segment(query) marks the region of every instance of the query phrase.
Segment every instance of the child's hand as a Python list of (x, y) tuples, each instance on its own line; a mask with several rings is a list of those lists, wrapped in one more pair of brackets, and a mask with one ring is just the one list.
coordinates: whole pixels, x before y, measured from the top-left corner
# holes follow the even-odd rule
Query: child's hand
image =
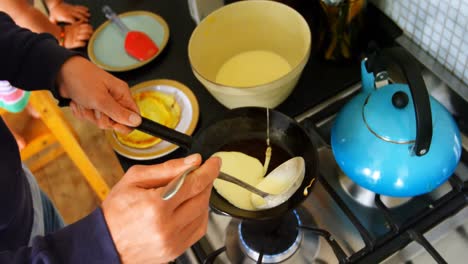
[(71, 5), (66, 3), (63, 1), (53, 6), (49, 7), (49, 20), (54, 23), (60, 22), (73, 23), (79, 21), (87, 22), (90, 16), (88, 8), (84, 6), (75, 5)]
[(65, 29), (65, 35), (63, 45), (66, 48), (71, 49), (85, 46), (87, 41), (91, 36), (93, 32), (91, 25), (82, 22), (78, 22), (73, 24), (65, 26), (64, 31)]

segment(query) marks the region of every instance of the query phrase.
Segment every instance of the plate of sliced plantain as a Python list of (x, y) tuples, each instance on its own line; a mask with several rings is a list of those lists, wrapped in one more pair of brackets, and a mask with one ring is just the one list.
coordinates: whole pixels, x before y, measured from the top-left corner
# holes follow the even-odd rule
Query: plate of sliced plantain
[[(192, 91), (182, 83), (172, 80), (160, 79), (162, 80), (155, 80), (147, 81), (131, 87), (132, 96), (136, 103), (142, 116), (183, 133), (190, 135), (193, 133), (199, 118), (199, 108), (197, 100)], [(126, 135), (113, 131), (107, 131), (106, 135), (114, 150), (121, 155), (131, 159), (142, 160), (154, 159), (169, 154), (178, 148), (178, 146), (140, 131), (135, 130)]]

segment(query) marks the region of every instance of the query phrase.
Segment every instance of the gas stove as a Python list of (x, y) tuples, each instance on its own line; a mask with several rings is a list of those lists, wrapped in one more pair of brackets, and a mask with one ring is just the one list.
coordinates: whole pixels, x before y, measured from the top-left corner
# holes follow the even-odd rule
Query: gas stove
[[(279, 219), (259, 222), (248, 222), (211, 212), (206, 236), (178, 261), (182, 263), (381, 263), (463, 263), (463, 256), (468, 257), (468, 209), (467, 205), (468, 181), (468, 156), (465, 142), (461, 161), (454, 175), (444, 184), (431, 193), (415, 197), (397, 198), (381, 196), (364, 189), (355, 184), (340, 170), (335, 161), (329, 143), (331, 127), (336, 114), (341, 107), (360, 90), (360, 84), (356, 84), (295, 118), (304, 127), (318, 147), (320, 159), (320, 175), (309, 196), (297, 209)], [(425, 80), (431, 94), (435, 96), (439, 90), (431, 86), (428, 82), (434, 83), (435, 77), (425, 70)], [(452, 98), (451, 102), (442, 102), (447, 108), (452, 109), (453, 96), (445, 96), (437, 99)], [(466, 101), (460, 100), (463, 104), (466, 110)]]
[[(249, 222), (210, 212), (207, 234), (177, 261), (181, 263), (298, 263), (413, 263), (417, 264), (436, 263), (466, 263), (468, 256), (468, 160), (466, 133), (468, 129), (468, 87), (461, 87), (444, 73), (437, 72), (437, 76), (442, 77), (445, 83), (428, 70), (423, 70), (423, 77), (430, 94), (447, 108), (454, 116), (462, 132), (463, 144), (462, 158), (453, 176), (445, 183), (431, 193), (415, 197), (397, 198), (378, 195), (356, 185), (338, 167), (330, 147), (330, 132), (336, 115), (343, 105), (360, 92), (359, 67), (333, 67), (312, 61), (298, 86), (302, 93), (293, 94), (291, 99), (277, 109), (295, 118), (306, 130), (318, 148), (320, 160), (320, 174), (309, 196), (299, 207), (278, 219), (258, 222)], [(444, 67), (434, 67), (426, 53), (411, 45), (396, 27), (383, 16), (372, 16), (368, 25), (377, 26), (367, 32), (384, 46), (397, 44), (405, 48), (422, 63), (433, 70)], [(328, 97), (320, 96), (325, 92), (329, 92)], [(319, 79), (316, 74), (321, 69)], [(291, 111), (292, 106), (299, 111)], [(333, 78), (325, 76), (332, 73)], [(301, 12), (309, 19), (306, 12)]]

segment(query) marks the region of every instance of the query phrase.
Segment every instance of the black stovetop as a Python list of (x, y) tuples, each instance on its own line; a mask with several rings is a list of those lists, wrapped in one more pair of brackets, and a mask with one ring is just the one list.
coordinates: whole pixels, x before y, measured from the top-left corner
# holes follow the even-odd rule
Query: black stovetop
[[(112, 8), (118, 13), (135, 10), (146, 10), (157, 13), (167, 21), (170, 29), (170, 36), (169, 41), (163, 53), (154, 61), (140, 68), (131, 71), (113, 74), (125, 81), (131, 86), (147, 80), (158, 79), (174, 79), (184, 84), (190, 88), (198, 99), (200, 110), (199, 121), (195, 133), (207, 126), (214, 117), (228, 110), (213, 98), (193, 74), (188, 60), (187, 47), (190, 36), (196, 25), (190, 16), (187, 0), (143, 0), (139, 1), (127, 0), (121, 0), (112, 2)], [(297, 6), (298, 10), (308, 22), (313, 33), (312, 40), (312, 53), (297, 85), (291, 95), (275, 109), (292, 117), (296, 116), (311, 108), (337, 93), (360, 81), (360, 65), (358, 59), (344, 63), (326, 62), (320, 58), (315, 37), (317, 29), (316, 7), (307, 3), (311, 1), (296, 1), (303, 4)], [(373, 6), (369, 4), (367, 13), (366, 26), (364, 33), (365, 38), (361, 43), (366, 43), (370, 40), (375, 40), (382, 46), (392, 45), (395, 37), (401, 34), (401, 30)], [(95, 29), (107, 19), (101, 14), (101, 7), (106, 4), (106, 0), (70, 0), (71, 2), (88, 6), (92, 15), (90, 22)], [(142, 161), (133, 160), (117, 154), (119, 160), (125, 171), (134, 164), (154, 164), (186, 155), (186, 150), (179, 149), (161, 158)]]
[[(354, 96), (349, 92), (348, 96), (329, 105), (312, 115), (298, 121), (304, 127), (311, 138), (318, 147), (320, 159), (320, 176), (310, 195), (302, 205), (296, 209), (303, 215), (309, 215), (313, 218), (306, 221), (302, 218), (302, 224), (296, 228), (308, 236), (308, 240), (303, 238), (301, 245), (295, 254), (286, 263), (370, 263), (379, 263), (406, 247), (409, 243), (417, 243), (421, 249), (417, 252), (424, 252), (438, 263), (446, 263), (445, 258), (453, 260), (451, 256), (447, 257), (446, 252), (440, 250), (436, 244), (440, 237), (434, 237), (434, 232), (443, 222), (455, 215), (450, 222), (454, 225), (466, 214), (468, 183), (467, 159), (468, 153), (463, 149), (461, 164), (452, 177), (443, 185), (430, 193), (408, 199), (396, 199), (373, 194), (370, 204), (364, 205), (346, 192), (342, 185), (341, 178), (347, 176), (340, 174), (329, 144), (330, 132), (336, 110)], [(219, 216), (212, 212), (207, 235), (192, 248), (200, 263), (212, 263), (219, 258), (219, 263), (228, 263), (235, 259), (240, 259), (245, 263), (255, 263), (259, 257), (245, 256), (240, 249), (234, 248), (235, 255), (230, 241), (235, 239), (237, 244), (241, 243), (237, 232), (226, 232), (224, 228), (225, 221), (230, 221), (227, 230), (236, 230), (235, 226), (241, 226), (242, 221), (226, 216)], [(329, 245), (320, 245), (317, 254), (304, 255), (304, 252), (316, 252), (316, 248), (308, 246), (317, 244), (310, 243), (311, 235), (322, 238), (321, 242)], [(452, 232), (457, 226), (452, 226), (444, 229), (443, 233)], [(225, 243), (219, 242), (224, 235)], [(268, 223), (258, 223), (259, 227)], [(399, 202), (394, 207), (389, 205)]]

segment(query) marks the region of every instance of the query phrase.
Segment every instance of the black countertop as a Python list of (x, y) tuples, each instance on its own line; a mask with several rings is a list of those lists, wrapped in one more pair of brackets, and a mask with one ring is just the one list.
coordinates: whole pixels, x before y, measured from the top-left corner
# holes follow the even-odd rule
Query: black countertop
[[(171, 79), (179, 81), (189, 87), (197, 97), (200, 107), (200, 119), (195, 133), (207, 125), (214, 116), (228, 110), (216, 101), (195, 77), (192, 73), (188, 58), (188, 42), (192, 32), (196, 26), (190, 15), (188, 7), (187, 0), (69, 0), (68, 2), (87, 6), (92, 14), (90, 22), (95, 29), (107, 20), (101, 11), (101, 7), (106, 4), (111, 6), (116, 13), (138, 10), (144, 10), (156, 13), (163, 17), (169, 25), (170, 33), (168, 44), (160, 56), (150, 63), (140, 68), (121, 73), (113, 73), (117, 77), (127, 81), (130, 86), (152, 79)], [(320, 60), (313, 48), (312, 54), (295, 89), (285, 102), (280, 105), (276, 109), (292, 117), (296, 116), (342, 90), (360, 81), (359, 65), (358, 61), (344, 65), (329, 63)], [(139, 161), (133, 160), (117, 155), (125, 171), (133, 164), (150, 164), (159, 163), (169, 159), (180, 157), (185, 154), (185, 150), (179, 149), (166, 156), (155, 160)], [(314, 16), (314, 5), (302, 6), (300, 11), (309, 23), (313, 33), (315, 29), (316, 20)], [(314, 32), (311, 40), (314, 44)], [(369, 33), (366, 38), (372, 39)], [(85, 52), (85, 48), (80, 51)]]

